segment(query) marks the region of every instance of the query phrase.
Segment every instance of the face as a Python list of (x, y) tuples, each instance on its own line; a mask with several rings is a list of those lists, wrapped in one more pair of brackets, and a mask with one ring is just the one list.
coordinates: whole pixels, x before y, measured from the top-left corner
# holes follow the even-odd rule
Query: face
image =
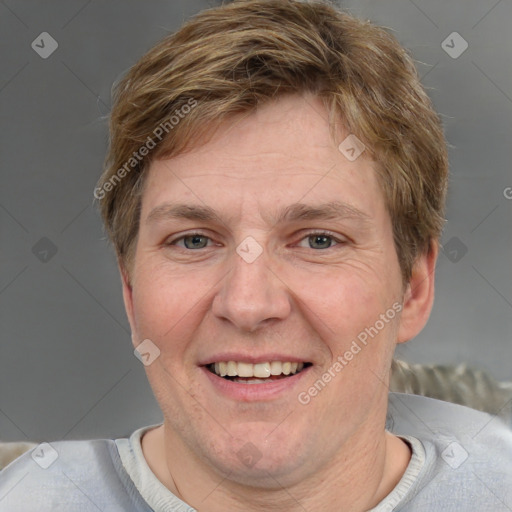
[(326, 111), (315, 97), (289, 96), (267, 104), (255, 112), (224, 124), (211, 141), (184, 155), (152, 162), (143, 194), (140, 227), (130, 285), (125, 280), (124, 293), (135, 345), (148, 338), (161, 352), (145, 371), (163, 412), (166, 432), (172, 443), (221, 474), (231, 473), (231, 478), (240, 482), (264, 482), (270, 476), (291, 483), (332, 465), (351, 447), (363, 449), (378, 431), (384, 432), (388, 372), (396, 341), (407, 337), (422, 321), (411, 320), (393, 240), (391, 223), (372, 163), (364, 153), (352, 162), (337, 148), (348, 132), (335, 142), (330, 137)]

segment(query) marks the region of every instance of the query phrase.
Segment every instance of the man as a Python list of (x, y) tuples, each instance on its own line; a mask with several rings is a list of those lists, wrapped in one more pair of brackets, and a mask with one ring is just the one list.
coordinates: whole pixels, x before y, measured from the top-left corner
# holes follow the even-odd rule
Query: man
[(512, 432), (494, 417), (468, 408), (421, 397), (387, 393), (394, 346), (413, 338), (427, 322), (434, 296), (434, 276), (447, 180), (446, 150), (440, 122), (420, 84), (411, 59), (388, 32), (334, 10), (327, 3), (306, 3), (293, 0), (251, 0), (235, 2), (201, 13), (146, 54), (118, 85), (111, 117), (111, 142), (105, 172), (95, 192), (117, 254), (133, 342), (163, 413), (164, 424), (140, 429), (128, 439), (52, 443), (20, 458), (2, 473), (1, 510), (139, 510), (260, 511), (509, 510), (512, 506)]

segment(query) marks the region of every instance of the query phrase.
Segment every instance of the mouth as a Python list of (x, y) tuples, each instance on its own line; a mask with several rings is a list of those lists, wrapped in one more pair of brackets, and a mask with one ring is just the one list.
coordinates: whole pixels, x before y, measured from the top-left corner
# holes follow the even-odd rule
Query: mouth
[(209, 372), (228, 381), (244, 384), (263, 384), (286, 379), (294, 376), (300, 373), (313, 364), (309, 362), (270, 361), (253, 364), (245, 362), (235, 361), (220, 361), (204, 366)]

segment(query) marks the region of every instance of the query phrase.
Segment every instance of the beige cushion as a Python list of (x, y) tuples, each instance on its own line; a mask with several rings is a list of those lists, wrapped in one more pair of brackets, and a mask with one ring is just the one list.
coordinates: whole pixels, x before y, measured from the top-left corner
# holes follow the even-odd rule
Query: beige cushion
[(12, 461), (27, 451), (31, 449), (37, 445), (35, 443), (23, 442), (0, 442), (0, 470), (6, 466)]

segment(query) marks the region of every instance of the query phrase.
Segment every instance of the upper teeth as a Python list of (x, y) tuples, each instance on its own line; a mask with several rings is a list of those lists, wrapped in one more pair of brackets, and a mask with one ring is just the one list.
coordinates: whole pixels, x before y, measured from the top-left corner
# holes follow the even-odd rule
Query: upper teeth
[(254, 364), (242, 362), (228, 361), (230, 362), (218, 362), (214, 363), (213, 368), (216, 374), (222, 377), (226, 376), (239, 377), (246, 377), (267, 378), (272, 375), (276, 376), (281, 374), (288, 375), (297, 373), (303, 369), (305, 363), (273, 361)]

